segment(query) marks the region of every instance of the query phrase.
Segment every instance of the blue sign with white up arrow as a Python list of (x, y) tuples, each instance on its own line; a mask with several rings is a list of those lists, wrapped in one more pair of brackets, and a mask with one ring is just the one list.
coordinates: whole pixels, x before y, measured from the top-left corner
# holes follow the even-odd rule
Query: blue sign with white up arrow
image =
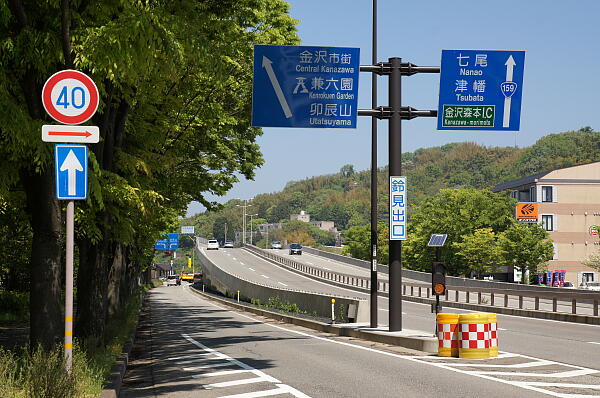
[(440, 89), (438, 113), (438, 130), (483, 130), (518, 131), (520, 127), (520, 118), (523, 84), (525, 51), (465, 50), (443, 50), (442, 55), (440, 75)]
[(86, 145), (55, 145), (55, 164), (56, 186), (56, 192), (58, 200), (85, 200), (87, 197), (88, 175), (88, 149)]
[(348, 128), (355, 128), (358, 112), (359, 48), (298, 46), (255, 45), (254, 50), (254, 71), (252, 113), (252, 125), (262, 127)]

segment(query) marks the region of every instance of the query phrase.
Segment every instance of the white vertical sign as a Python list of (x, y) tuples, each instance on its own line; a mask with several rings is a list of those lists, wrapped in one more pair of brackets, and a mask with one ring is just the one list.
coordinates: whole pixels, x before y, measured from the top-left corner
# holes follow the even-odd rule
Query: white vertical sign
[(390, 206), (389, 210), (390, 218), (389, 228), (390, 236), (390, 240), (406, 240), (407, 236), (406, 225), (407, 213), (406, 209), (407, 205), (407, 195), (406, 177), (400, 176), (390, 176), (390, 191), (389, 200)]
[(194, 234), (194, 226), (182, 226), (181, 229), (181, 234)]

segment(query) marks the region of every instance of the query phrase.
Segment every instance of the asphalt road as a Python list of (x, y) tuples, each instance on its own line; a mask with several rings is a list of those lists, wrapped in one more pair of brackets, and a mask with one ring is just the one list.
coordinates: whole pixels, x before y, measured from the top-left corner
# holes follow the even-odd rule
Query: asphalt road
[[(500, 349), (512, 352), (594, 369), (600, 369), (600, 326), (512, 316), (499, 314), (498, 319)], [(221, 249), (217, 251), (204, 251), (213, 261), (224, 269), (249, 279), (276, 286), (285, 283), (286, 287), (330, 294), (337, 294), (368, 299), (368, 294), (329, 285), (281, 268), (253, 254), (241, 249)], [(402, 321), (403, 329), (408, 329), (434, 332), (435, 320), (429, 305), (403, 301), (402, 310)], [(378, 300), (378, 318), (380, 326), (384, 327), (388, 324), (389, 304), (387, 297), (380, 296)], [(470, 312), (445, 307), (443, 312)], [(316, 259), (311, 257), (311, 262), (315, 263)]]
[(134, 348), (133, 357), (125, 377), (121, 397), (214, 397), (245, 398), (269, 396), (296, 397), (451, 397), (540, 397), (546, 395), (561, 396), (565, 394), (598, 392), (598, 372), (503, 352), (499, 358), (486, 360), (462, 360), (444, 359), (433, 356), (417, 356), (394, 347), (331, 336), (233, 311), (191, 293), (186, 286), (176, 287), (160, 287), (150, 291)]

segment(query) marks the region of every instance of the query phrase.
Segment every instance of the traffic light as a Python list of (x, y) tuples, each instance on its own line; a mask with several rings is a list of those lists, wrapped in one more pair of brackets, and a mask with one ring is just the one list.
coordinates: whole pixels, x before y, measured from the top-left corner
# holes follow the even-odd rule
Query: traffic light
[(446, 283), (445, 278), (446, 268), (444, 262), (433, 262), (432, 267), (432, 287), (433, 293), (437, 296), (446, 294)]

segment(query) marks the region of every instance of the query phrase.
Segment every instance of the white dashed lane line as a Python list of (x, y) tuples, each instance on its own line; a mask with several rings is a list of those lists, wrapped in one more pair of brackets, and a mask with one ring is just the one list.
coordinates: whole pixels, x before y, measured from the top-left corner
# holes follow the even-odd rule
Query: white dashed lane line
[(588, 342), (589, 344), (593, 344), (600, 345), (600, 342)]
[(261, 276), (267, 279), (269, 279), (269, 276), (267, 276), (263, 274), (261, 274)]
[(289, 286), (287, 284), (280, 282), (277, 283), (280, 284), (284, 286)]
[(255, 269), (254, 269), (250, 267), (248, 269), (255, 272)]

